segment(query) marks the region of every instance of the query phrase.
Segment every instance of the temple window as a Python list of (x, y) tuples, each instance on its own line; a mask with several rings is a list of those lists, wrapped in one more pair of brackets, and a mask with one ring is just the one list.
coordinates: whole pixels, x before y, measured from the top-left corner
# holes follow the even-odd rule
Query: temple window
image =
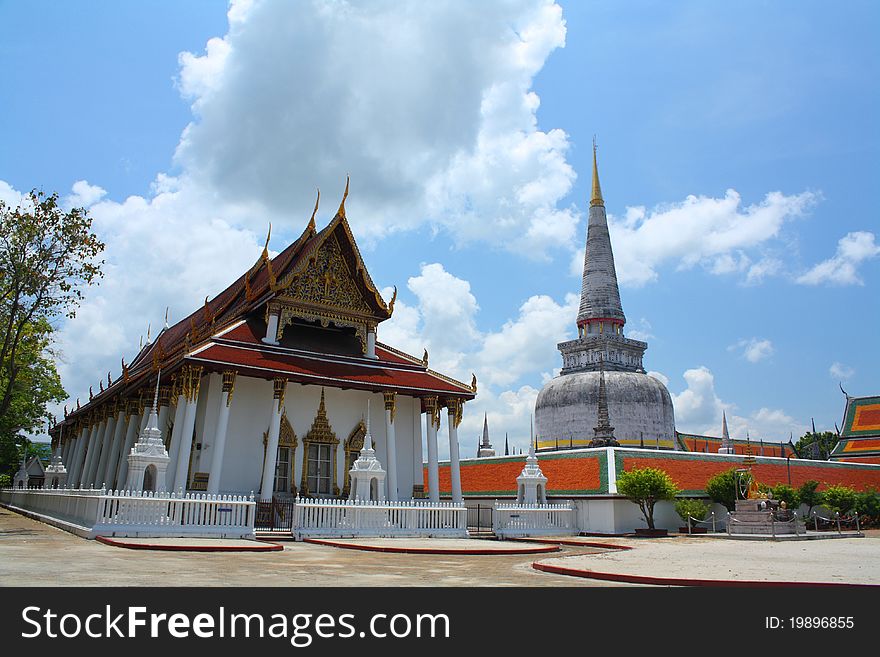
[(307, 479), (309, 492), (315, 495), (330, 495), (333, 470), (333, 452), (332, 445), (324, 443), (309, 444), (307, 465), (308, 471)]

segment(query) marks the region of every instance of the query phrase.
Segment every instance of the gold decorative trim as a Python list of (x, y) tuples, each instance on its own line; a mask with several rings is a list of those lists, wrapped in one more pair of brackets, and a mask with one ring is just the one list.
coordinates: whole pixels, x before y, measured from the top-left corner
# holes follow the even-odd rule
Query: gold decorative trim
[(172, 393), (172, 386), (165, 385), (160, 387), (159, 394), (159, 407), (165, 407), (170, 406)]
[(347, 498), (350, 492), (351, 482), (350, 472), (351, 464), (359, 456), (360, 452), (363, 448), (366, 432), (366, 427), (362, 419), (350, 433), (344, 444), (345, 457), (344, 466), (344, 485), (342, 491), (342, 497)]
[(193, 402), (197, 400), (199, 395), (202, 369), (202, 366), (190, 366), (189, 369), (190, 377), (189, 394), (188, 401)]
[(383, 394), (384, 401), (384, 405), (385, 409), (390, 411), (390, 418), (393, 425), (395, 417), (396, 411), (396, 391), (384, 391)]
[(450, 420), (453, 422), (453, 427), (457, 429), (461, 422), (463, 414), (463, 409), (464, 401), (459, 398), (450, 397), (446, 399), (446, 404)]
[(227, 393), (226, 406), (229, 407), (231, 403), (234, 392), (234, 386), (236, 378), (236, 370), (225, 370), (222, 374), (222, 392)]
[(439, 429), (440, 425), (440, 407), (437, 396), (428, 396), (424, 398), (424, 403), (427, 413), (431, 420), (432, 425)]
[(287, 379), (282, 377), (276, 377), (273, 381), (273, 399), (278, 400), (277, 403), (278, 412), (283, 410), (284, 406), (285, 395), (287, 383)]
[[(310, 443), (328, 444), (334, 447), (338, 446), (339, 441), (332, 429), (327, 416), (326, 410), (324, 389), (322, 387), (319, 405), (317, 412), (310, 429), (303, 439), (303, 448), (301, 482), (300, 489), (301, 495), (306, 496), (310, 494), (308, 486), (308, 455)], [(331, 449), (330, 459), (332, 474), (332, 487), (333, 495), (338, 496), (339, 492), (337, 481), (336, 449)]]

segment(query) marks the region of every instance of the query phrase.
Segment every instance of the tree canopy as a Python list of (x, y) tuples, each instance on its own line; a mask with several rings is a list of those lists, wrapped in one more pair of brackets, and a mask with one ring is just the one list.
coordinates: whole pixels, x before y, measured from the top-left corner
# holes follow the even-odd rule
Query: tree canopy
[(794, 444), (795, 450), (799, 458), (813, 460), (827, 460), (839, 439), (838, 435), (834, 432), (826, 431), (827, 432), (817, 433), (807, 432)]
[(617, 477), (617, 485), (618, 493), (627, 497), (638, 506), (650, 530), (655, 528), (653, 515), (656, 502), (663, 500), (672, 500), (679, 491), (677, 486), (668, 473), (662, 470), (653, 468), (635, 468), (630, 471), (624, 471)]
[(52, 341), (56, 321), (62, 317), (73, 318), (87, 287), (98, 282), (101, 276), (103, 244), (91, 230), (91, 219), (84, 208), (62, 209), (57, 196), (33, 189), (16, 208), (0, 201), (0, 473), (7, 465), (2, 458), (22, 435), (33, 432), (49, 420), (46, 409), (48, 403), (60, 401), (66, 397), (56, 370)]

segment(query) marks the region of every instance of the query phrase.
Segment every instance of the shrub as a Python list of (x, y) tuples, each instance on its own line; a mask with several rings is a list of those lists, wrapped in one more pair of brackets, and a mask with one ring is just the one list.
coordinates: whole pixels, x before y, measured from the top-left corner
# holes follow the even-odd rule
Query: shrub
[(617, 479), (617, 488), (619, 493), (627, 497), (640, 508), (649, 529), (654, 529), (654, 522), (653, 513), (656, 502), (662, 500), (672, 500), (679, 491), (675, 483), (665, 471), (653, 468), (635, 468), (628, 472), (622, 472)]
[(772, 493), (773, 499), (785, 502), (787, 507), (794, 510), (800, 504), (798, 493), (794, 488), (786, 484), (782, 484), (780, 483), (770, 489)]
[(708, 514), (709, 510), (709, 505), (702, 500), (693, 498), (681, 498), (676, 501), (675, 506), (676, 512), (684, 523), (687, 523), (689, 517), (695, 518), (698, 522), (704, 520)]
[(856, 493), (855, 500), (852, 510), (857, 512), (861, 516), (866, 519), (863, 521), (867, 523), (871, 522), (876, 523), (880, 518), (880, 493), (873, 489), (868, 489), (864, 491)]
[(0, 474), (0, 488), (7, 488), (12, 486), (12, 478), (9, 474)]
[(821, 494), (821, 504), (833, 512), (843, 515), (853, 509), (856, 502), (856, 491), (850, 487), (837, 485), (830, 485)]

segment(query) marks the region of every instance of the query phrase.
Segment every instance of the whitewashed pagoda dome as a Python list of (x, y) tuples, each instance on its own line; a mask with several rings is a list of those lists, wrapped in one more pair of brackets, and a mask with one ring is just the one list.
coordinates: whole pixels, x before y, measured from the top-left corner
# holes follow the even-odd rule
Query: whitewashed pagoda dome
[[(563, 357), (562, 372), (543, 387), (536, 400), (535, 416), (537, 436), (542, 445), (554, 444), (584, 446), (591, 443), (595, 446), (613, 444), (650, 447), (674, 445), (674, 414), (671, 396), (663, 383), (645, 373), (641, 360), (648, 343), (624, 337), (625, 316), (621, 304), (605, 209), (600, 187), (594, 146), (593, 176), (581, 300), (577, 321), (578, 339), (558, 344)], [(613, 427), (613, 438), (609, 439), (606, 431), (600, 432), (600, 388), (603, 384), (608, 417), (603, 424)]]

